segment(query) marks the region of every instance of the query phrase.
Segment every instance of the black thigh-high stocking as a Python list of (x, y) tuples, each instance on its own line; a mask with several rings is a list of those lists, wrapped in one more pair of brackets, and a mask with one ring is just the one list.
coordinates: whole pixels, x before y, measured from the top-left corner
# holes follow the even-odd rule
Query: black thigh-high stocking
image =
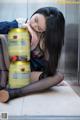
[(21, 88), (9, 89), (8, 90), (10, 96), (10, 100), (11, 99), (23, 96), (34, 93), (43, 91), (51, 87), (56, 85), (62, 81), (64, 77), (63, 76), (62, 74), (58, 73), (53, 77), (48, 77), (48, 78), (37, 81), (26, 86)]

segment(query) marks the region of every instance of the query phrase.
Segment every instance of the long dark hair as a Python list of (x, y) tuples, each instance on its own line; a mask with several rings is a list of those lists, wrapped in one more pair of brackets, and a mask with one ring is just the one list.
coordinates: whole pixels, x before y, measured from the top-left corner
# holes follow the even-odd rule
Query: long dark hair
[(46, 67), (45, 72), (49, 75), (54, 75), (56, 73), (57, 65), (58, 67), (58, 62), (60, 57), (62, 46), (64, 42), (64, 38), (65, 20), (63, 15), (62, 12), (57, 9), (58, 8), (52, 7), (45, 7), (38, 9), (33, 15), (37, 13), (39, 13), (45, 16), (46, 20), (46, 31), (43, 33), (44, 39), (45, 50), (44, 50), (46, 54), (46, 50), (48, 52), (49, 56), (48, 63)]

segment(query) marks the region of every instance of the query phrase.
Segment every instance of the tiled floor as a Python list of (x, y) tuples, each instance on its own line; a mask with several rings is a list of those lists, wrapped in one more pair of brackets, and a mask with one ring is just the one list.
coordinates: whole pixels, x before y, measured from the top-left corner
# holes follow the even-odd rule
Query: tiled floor
[[(8, 115), (11, 116), (33, 116), (37, 115), (40, 116), (44, 115), (53, 116), (51, 115), (56, 116), (63, 116), (61, 115), (68, 116), (80, 116), (80, 96), (77, 94), (76, 93), (73, 88), (71, 88), (70, 84), (67, 83), (71, 82), (66, 78), (64, 82), (59, 85), (52, 88), (52, 89), (45, 92), (31, 95), (29, 95), (25, 97), (18, 98), (9, 102), (8, 104), (4, 104), (0, 103), (0, 112), (8, 112)], [(79, 92), (80, 90), (79, 86), (73, 86), (76, 87), (77, 91), (78, 91), (79, 88)], [(66, 81), (68, 82), (65, 82)]]

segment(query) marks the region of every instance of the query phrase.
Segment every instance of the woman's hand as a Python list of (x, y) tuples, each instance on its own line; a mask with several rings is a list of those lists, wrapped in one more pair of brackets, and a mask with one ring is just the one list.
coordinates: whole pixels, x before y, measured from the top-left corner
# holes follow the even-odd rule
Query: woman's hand
[(34, 44), (35, 44), (36, 40), (37, 42), (39, 38), (38, 37), (37, 32), (32, 29), (29, 23), (24, 23), (26, 24), (23, 24), (22, 28), (24, 28), (28, 29), (29, 32), (31, 36), (31, 45)]

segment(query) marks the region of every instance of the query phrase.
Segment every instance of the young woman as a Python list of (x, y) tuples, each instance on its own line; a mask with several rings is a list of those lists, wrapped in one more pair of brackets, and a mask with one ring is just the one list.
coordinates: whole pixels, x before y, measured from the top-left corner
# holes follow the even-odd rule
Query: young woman
[[(19, 97), (33, 93), (39, 92), (47, 89), (51, 87), (60, 83), (63, 79), (63, 75), (59, 73), (57, 73), (57, 69), (58, 63), (60, 57), (62, 46), (64, 42), (64, 36), (65, 22), (63, 14), (56, 8), (52, 7), (45, 7), (37, 10), (31, 17), (28, 21), (22, 24), (20, 24), (20, 28), (21, 27), (29, 28), (28, 29), (31, 35), (31, 73), (32, 83), (24, 87), (20, 88), (11, 89), (6, 87), (5, 89), (0, 90), (0, 101), (3, 102), (7, 102), (12, 99), (18, 97)], [(13, 28), (19, 27), (19, 23), (18, 20), (15, 20), (11, 22), (0, 22), (0, 33), (5, 34), (7, 34), (10, 29)]]

